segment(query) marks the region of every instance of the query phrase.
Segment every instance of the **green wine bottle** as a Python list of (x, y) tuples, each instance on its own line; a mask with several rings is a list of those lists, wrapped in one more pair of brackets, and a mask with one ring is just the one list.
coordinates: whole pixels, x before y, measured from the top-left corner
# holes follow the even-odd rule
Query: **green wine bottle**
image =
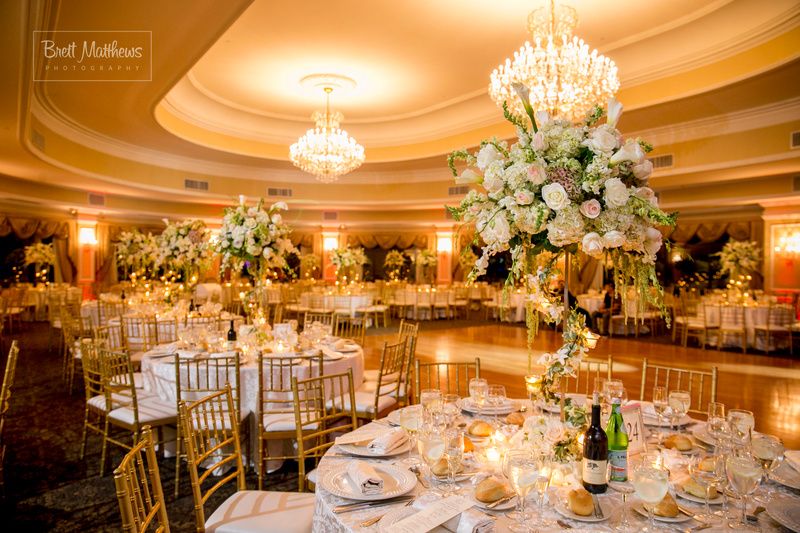
[(625, 425), (620, 410), (620, 399), (615, 397), (612, 401), (612, 411), (607, 426), (606, 432), (608, 440), (608, 467), (610, 471), (609, 476), (610, 480), (622, 482), (627, 480), (627, 459), (628, 437)]

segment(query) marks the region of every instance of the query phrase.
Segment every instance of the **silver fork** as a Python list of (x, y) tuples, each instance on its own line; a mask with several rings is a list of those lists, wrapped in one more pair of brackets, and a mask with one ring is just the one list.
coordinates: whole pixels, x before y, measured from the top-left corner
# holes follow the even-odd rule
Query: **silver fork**
[[(366, 520), (360, 523), (359, 526), (363, 528), (371, 526), (375, 524), (381, 520), (389, 512), (386, 512)], [(415, 500), (410, 500), (401, 507), (405, 507), (411, 505)]]

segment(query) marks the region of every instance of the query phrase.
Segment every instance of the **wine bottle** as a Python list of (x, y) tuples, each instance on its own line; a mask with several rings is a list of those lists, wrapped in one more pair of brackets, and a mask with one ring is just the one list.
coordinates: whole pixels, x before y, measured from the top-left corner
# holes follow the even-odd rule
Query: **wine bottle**
[(597, 392), (593, 398), (591, 423), (584, 434), (582, 469), (582, 484), (587, 491), (594, 494), (604, 493), (607, 489), (606, 473), (608, 456), (608, 439), (600, 424), (600, 408)]
[(608, 442), (608, 460), (610, 472), (609, 480), (621, 482), (627, 481), (627, 459), (628, 437), (625, 425), (620, 410), (620, 404), (621, 402), (619, 398), (612, 398), (612, 411), (607, 426), (606, 431)]
[(126, 298), (125, 292), (124, 289), (120, 291), (122, 292), (121, 293), (120, 298), (122, 302), (124, 302)]
[(237, 336), (236, 332), (234, 328), (234, 320), (230, 320), (230, 328), (227, 333), (227, 340), (231, 342), (235, 342), (237, 340)]

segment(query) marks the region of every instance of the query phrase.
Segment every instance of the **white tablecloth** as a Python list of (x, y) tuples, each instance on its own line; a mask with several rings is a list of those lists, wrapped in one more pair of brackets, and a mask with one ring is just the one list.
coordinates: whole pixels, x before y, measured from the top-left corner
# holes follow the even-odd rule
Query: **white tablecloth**
[[(769, 306), (765, 305), (744, 306), (745, 323), (745, 327), (747, 339), (747, 346), (762, 350), (766, 349), (766, 340), (763, 334), (756, 340), (755, 327), (765, 325), (768, 318)], [(720, 319), (720, 306), (701, 304), (698, 308), (698, 315), (706, 317), (707, 323), (713, 325), (719, 325)], [(726, 335), (723, 341), (723, 347), (741, 347), (741, 339), (733, 335)], [(716, 335), (712, 334), (709, 340), (710, 344), (716, 345), (717, 341)], [(770, 350), (776, 350), (775, 341), (773, 338)], [(736, 324), (738, 327), (742, 324)]]
[(577, 296), (577, 301), (579, 306), (586, 310), (591, 314), (599, 310), (603, 306), (604, 298), (602, 294), (598, 295), (582, 294)]
[(321, 305), (320, 309), (327, 311), (336, 311), (354, 316), (357, 309), (369, 306), (372, 302), (372, 297), (366, 294), (350, 295), (336, 295), (305, 293), (300, 296), (300, 305), (305, 308), (314, 309)]

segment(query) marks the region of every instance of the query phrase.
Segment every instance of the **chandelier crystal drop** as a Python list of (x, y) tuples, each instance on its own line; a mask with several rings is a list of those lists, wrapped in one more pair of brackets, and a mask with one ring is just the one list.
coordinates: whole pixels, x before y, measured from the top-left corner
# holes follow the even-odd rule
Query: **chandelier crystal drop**
[(526, 116), (525, 110), (513, 87), (514, 83), (521, 83), (529, 88), (531, 105), (536, 111), (548, 111), (551, 116), (574, 121), (581, 120), (594, 105), (604, 103), (618, 91), (620, 84), (615, 63), (595, 50), (591, 50), (585, 42), (573, 34), (578, 22), (577, 11), (573, 8), (556, 4), (551, 0), (549, 8), (538, 8), (529, 14), (528, 25), (534, 43), (526, 42), (513, 56), (495, 69), (490, 76), (489, 95), (500, 108), (506, 102), (512, 114), (522, 117)]
[(290, 146), (290, 158), (293, 164), (304, 171), (313, 175), (320, 181), (324, 183), (331, 183), (336, 181), (339, 176), (349, 173), (359, 167), (365, 161), (364, 148), (339, 127), (343, 117), (342, 113), (330, 111), (330, 94), (334, 88), (325, 86), (326, 98), (326, 108), (324, 112), (317, 111), (311, 116), (316, 124), (315, 128), (309, 130), (295, 143)]

